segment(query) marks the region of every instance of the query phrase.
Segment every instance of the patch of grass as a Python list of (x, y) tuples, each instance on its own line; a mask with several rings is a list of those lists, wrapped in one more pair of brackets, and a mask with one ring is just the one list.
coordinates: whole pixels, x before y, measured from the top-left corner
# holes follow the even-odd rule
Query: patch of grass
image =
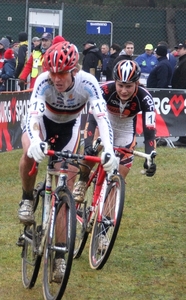
[[(173, 149), (160, 147), (156, 158), (157, 172), (155, 176), (150, 178), (140, 174), (143, 164), (143, 159), (135, 158), (134, 164), (127, 178), (126, 189), (125, 208), (118, 236), (113, 250), (107, 263), (102, 270), (98, 271), (90, 269), (88, 260), (89, 240), (82, 255), (79, 259), (74, 261), (68, 285), (63, 300), (124, 300), (185, 300), (186, 290), (186, 210), (185, 203), (186, 199), (185, 170), (186, 153), (184, 149)], [(18, 204), (21, 198), (21, 185), (18, 166), (22, 151), (16, 150), (11, 152), (1, 153), (0, 177), (1, 189), (0, 214), (0, 299), (7, 300), (42, 300), (42, 272), (40, 272), (36, 285), (32, 290), (24, 290), (21, 280), (21, 249), (15, 245), (22, 227), (17, 218)], [(46, 164), (42, 163), (38, 175), (38, 181), (42, 180)]]

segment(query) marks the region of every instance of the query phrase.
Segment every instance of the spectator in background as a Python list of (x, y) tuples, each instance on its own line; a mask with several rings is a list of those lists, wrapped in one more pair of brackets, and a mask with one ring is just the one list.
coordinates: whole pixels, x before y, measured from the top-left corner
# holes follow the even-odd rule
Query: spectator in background
[(32, 40), (32, 51), (37, 47), (41, 45), (41, 38), (37, 37), (33, 37)]
[[(170, 86), (171, 82), (172, 74), (172, 70), (171, 65), (167, 57), (167, 46), (163, 45), (159, 45), (155, 50), (155, 54), (157, 57), (158, 62), (157, 63), (155, 67), (151, 71), (147, 80), (147, 87), (150, 88), (167, 88)], [(161, 146), (165, 146), (168, 144), (167, 143), (166, 139), (162, 138), (157, 138), (156, 141), (157, 147)]]
[(10, 44), (9, 47), (10, 48), (14, 47), (13, 46), (13, 42), (14, 42), (11, 36), (9, 35), (5, 35), (7, 36), (3, 36), (8, 39)]
[(6, 90), (10, 91), (15, 90), (15, 82), (12, 82), (12, 85), (11, 82), (9, 80), (10, 78), (14, 78), (15, 71), (16, 65), (16, 61), (14, 55), (14, 53), (12, 49), (7, 49), (4, 54), (4, 65), (2, 69), (2, 72), (0, 76), (0, 91), (6, 91)]
[(15, 73), (15, 78), (19, 78), (19, 76), (21, 73), (27, 60), (28, 42), (28, 37), (26, 32), (20, 32), (18, 36), (19, 44), (18, 54), (17, 61), (17, 65)]
[(170, 63), (172, 68), (172, 71), (173, 73), (176, 66), (177, 61), (176, 57), (172, 54), (169, 48), (168, 43), (164, 41), (160, 41), (158, 44), (158, 46), (161, 45), (163, 45), (167, 47), (167, 59), (168, 59)]
[(52, 45), (56, 44), (60, 42), (64, 42), (65, 40), (66, 39), (62, 36), (58, 35), (59, 36), (55, 36), (52, 42)]
[(123, 50), (118, 54), (121, 55), (127, 55), (131, 57), (133, 56), (134, 52), (134, 42), (130, 41), (126, 41), (128, 42), (125, 42)]
[(25, 88), (26, 83), (28, 75), (31, 74), (30, 79), (30, 88), (33, 88), (34, 86), (35, 81), (39, 74), (46, 70), (43, 69), (43, 57), (46, 51), (52, 44), (52, 35), (49, 33), (45, 32), (42, 36), (40, 40), (40, 44), (34, 48), (34, 49), (28, 60), (23, 69), (19, 77), (19, 79), (18, 86), (19, 84), (21, 90), (24, 90)]
[(113, 80), (113, 73), (112, 75), (113, 69), (113, 63), (117, 57), (118, 57), (121, 50), (121, 46), (118, 44), (113, 43), (110, 48), (110, 57), (107, 65), (106, 72), (106, 79), (107, 81), (112, 80)]
[(6, 38), (2, 38), (0, 41), (0, 74), (1, 76), (3, 66), (4, 64), (4, 54), (7, 48), (8, 50), (10, 43), (8, 39)]
[(124, 48), (121, 52), (120, 52), (118, 57), (114, 60), (113, 65), (116, 65), (117, 62), (123, 60), (132, 60), (132, 58), (134, 51), (134, 43), (131, 41), (127, 41), (126, 43), (125, 41)]
[[(177, 50), (178, 56), (178, 62), (176, 67), (173, 73), (171, 84), (173, 89), (186, 89), (186, 41), (182, 42), (184, 43), (179, 43), (179, 45), (175, 47), (176, 52)], [(186, 136), (180, 136), (177, 141), (173, 142), (174, 145), (178, 147), (186, 147)]]
[(14, 42), (11, 36), (9, 35), (7, 35), (4, 37), (8, 39), (10, 43), (9, 48), (13, 48), (11, 49), (13, 50), (15, 59), (17, 59), (18, 56), (19, 44), (18, 42)]
[(19, 43), (18, 42), (14, 42), (12, 46), (12, 50), (14, 51), (14, 55), (17, 62), (19, 48)]
[(156, 64), (158, 63), (157, 58), (154, 54), (153, 49), (153, 45), (151, 44), (146, 44), (145, 48), (145, 52), (142, 54), (136, 57), (135, 61), (137, 62), (141, 69), (140, 83), (146, 85), (147, 79), (150, 73)]
[(83, 44), (84, 48), (83, 55), (84, 55), (82, 63), (82, 70), (87, 72), (90, 73), (95, 76), (98, 81), (100, 81), (101, 72), (102, 62), (102, 55), (101, 51), (97, 48), (96, 44), (91, 40), (88, 40)]
[(171, 54), (176, 58), (178, 58), (178, 51), (175, 49), (171, 51)]
[(147, 82), (147, 88), (167, 88), (169, 87), (171, 83), (172, 73), (172, 69), (170, 63), (167, 58), (167, 47), (162, 45), (160, 45), (155, 49), (155, 53), (157, 57), (158, 62), (156, 66), (153, 68), (148, 77)]
[(102, 58), (102, 68), (101, 70), (103, 75), (105, 76), (106, 74), (106, 70), (108, 62), (110, 57), (109, 46), (108, 44), (102, 44), (101, 48)]

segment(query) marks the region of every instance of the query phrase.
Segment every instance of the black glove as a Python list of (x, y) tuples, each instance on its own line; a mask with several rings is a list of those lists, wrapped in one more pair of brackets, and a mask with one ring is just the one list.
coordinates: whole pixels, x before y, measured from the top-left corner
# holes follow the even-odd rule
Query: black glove
[(98, 153), (97, 149), (96, 151), (95, 151), (92, 146), (89, 146), (84, 149), (84, 153), (85, 155), (96, 156)]
[(19, 79), (18, 84), (20, 86), (20, 90), (25, 90), (25, 80), (21, 79)]
[(151, 177), (155, 174), (156, 170), (156, 164), (154, 163), (150, 165), (152, 166), (148, 167), (146, 160), (143, 166), (145, 170), (146, 168), (146, 176)]

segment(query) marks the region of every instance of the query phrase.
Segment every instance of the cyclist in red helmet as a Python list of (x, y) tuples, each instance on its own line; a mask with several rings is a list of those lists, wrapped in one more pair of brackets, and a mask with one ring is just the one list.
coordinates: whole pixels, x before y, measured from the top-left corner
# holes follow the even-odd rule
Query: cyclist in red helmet
[[(155, 108), (153, 99), (151, 95), (144, 87), (139, 85), (139, 80), (141, 72), (139, 65), (135, 61), (127, 60), (122, 60), (117, 62), (113, 69), (113, 77), (114, 81), (105, 82), (101, 86), (103, 98), (106, 100), (109, 119), (112, 126), (114, 137), (114, 146), (122, 147), (126, 147), (133, 150), (136, 144), (136, 124), (137, 114), (141, 112), (142, 114), (142, 119), (144, 138), (145, 152), (149, 154), (156, 148), (155, 137)], [(102, 133), (100, 131), (91, 109), (90, 110), (88, 116), (84, 134), (85, 149), (85, 153), (91, 155), (95, 154), (92, 149), (93, 138), (97, 137)], [(127, 153), (124, 157), (120, 155), (120, 166), (119, 170), (121, 175), (125, 178), (127, 175), (132, 165), (133, 159), (133, 155)], [(73, 192), (75, 200), (81, 202), (84, 198), (85, 191), (83, 191), (78, 188), (79, 184), (83, 186), (82, 182), (88, 180), (89, 171), (86, 168), (76, 184)], [(154, 163), (149, 169), (146, 162), (145, 160), (144, 165), (146, 176), (153, 176), (156, 171), (156, 166)]]
[[(56, 150), (68, 150), (76, 152), (80, 138), (80, 119), (82, 111), (89, 100), (93, 113), (99, 127), (103, 129), (101, 136), (105, 147), (105, 151), (102, 156), (102, 161), (106, 171), (110, 172), (117, 167), (117, 159), (114, 154), (113, 149), (113, 135), (111, 125), (107, 115), (106, 104), (102, 96), (101, 90), (98, 82), (94, 76), (79, 69), (78, 63), (79, 59), (79, 54), (75, 45), (67, 41), (63, 41), (53, 45), (47, 50), (44, 56), (44, 64), (47, 71), (39, 75), (36, 80), (30, 100), (30, 104), (22, 137), (23, 154), (20, 161), (20, 174), (22, 182), (22, 199), (18, 213), (18, 217), (23, 224), (31, 224), (34, 222), (33, 203), (33, 192), (36, 176), (30, 177), (28, 174), (33, 164), (34, 160), (40, 163), (45, 156), (42, 149), (47, 146), (46, 141), (52, 137), (58, 136), (56, 143)], [(110, 159), (105, 163), (108, 153)]]

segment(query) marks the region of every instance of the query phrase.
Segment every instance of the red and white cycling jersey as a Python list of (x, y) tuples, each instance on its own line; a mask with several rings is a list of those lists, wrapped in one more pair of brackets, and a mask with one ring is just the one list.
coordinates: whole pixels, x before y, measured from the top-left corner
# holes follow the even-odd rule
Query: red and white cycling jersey
[[(117, 146), (129, 147), (129, 148), (135, 144), (136, 124), (136, 118), (138, 113), (141, 112), (142, 114), (143, 129), (145, 146), (145, 152), (149, 153), (154, 150), (155, 144), (155, 107), (153, 99), (150, 93), (143, 87), (139, 86), (135, 94), (127, 101), (123, 105), (117, 94), (115, 86), (115, 81), (103, 83), (101, 86), (103, 97), (106, 100), (109, 119), (111, 123), (113, 131), (114, 137), (114, 145)], [(91, 109), (88, 120), (87, 130), (89, 134), (85, 142), (85, 146), (91, 145), (92, 141), (91, 141), (95, 127), (94, 119), (91, 115)]]
[(45, 72), (39, 75), (36, 80), (30, 101), (29, 111), (28, 112), (26, 129), (30, 139), (37, 138), (39, 134), (39, 126), (42, 127), (42, 120), (44, 115), (50, 120), (56, 123), (64, 123), (64, 132), (65, 130), (65, 124), (79, 118), (84, 107), (89, 102), (91, 109), (99, 127), (103, 129), (101, 136), (103, 143), (106, 148), (110, 148), (113, 143), (113, 134), (110, 122), (108, 118), (106, 107), (106, 103), (103, 98), (101, 90), (97, 81), (94, 76), (83, 71), (79, 71), (74, 78), (74, 84), (72, 88), (65, 92), (58, 92), (55, 88), (49, 76), (49, 72)]

